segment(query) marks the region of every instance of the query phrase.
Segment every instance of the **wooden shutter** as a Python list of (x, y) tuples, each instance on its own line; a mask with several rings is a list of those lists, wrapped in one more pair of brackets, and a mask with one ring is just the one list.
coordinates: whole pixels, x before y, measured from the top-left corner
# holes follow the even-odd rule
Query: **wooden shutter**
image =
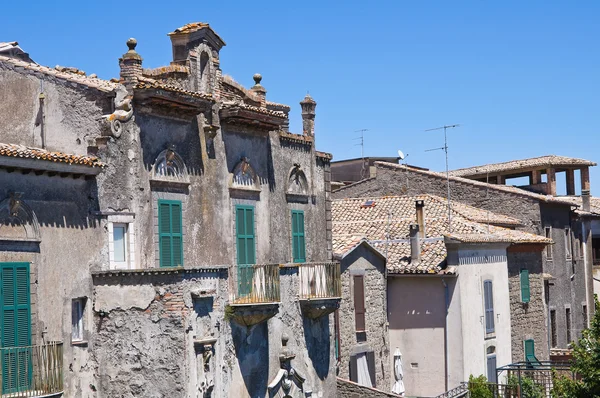
[(354, 355), (350, 356), (350, 364), (349, 368), (350, 372), (350, 381), (357, 383), (358, 381), (357, 359), (357, 355)]
[(374, 388), (376, 387), (375, 366), (375, 353), (372, 351), (370, 351), (366, 353), (367, 364), (372, 386)]
[(489, 383), (497, 383), (497, 375), (496, 370), (497, 364), (496, 359), (496, 355), (491, 355), (487, 357), (487, 378)]
[(255, 254), (254, 219), (254, 207), (250, 206), (236, 205), (236, 233), (237, 253), (238, 275), (238, 294), (242, 296), (250, 294), (252, 289), (253, 269), (253, 265), (256, 261)]
[(304, 220), (304, 211), (292, 210), (292, 237), (293, 257), (293, 261), (299, 263), (306, 261), (305, 248)]
[(526, 269), (522, 269), (520, 273), (521, 296), (522, 302), (525, 303), (529, 303), (530, 301), (530, 288), (529, 271)]
[(355, 324), (356, 332), (361, 332), (365, 331), (366, 327), (365, 322), (365, 311), (364, 288), (364, 277), (361, 275), (354, 275), (353, 279), (354, 285), (354, 296), (355, 318)]
[(486, 333), (493, 333), (495, 330), (494, 316), (493, 299), (493, 285), (491, 280), (485, 280), (484, 283), (484, 295), (485, 317), (485, 323)]
[(536, 357), (535, 354), (534, 339), (524, 340), (525, 361), (532, 363), (537, 363), (539, 362)]
[(158, 204), (159, 234), (159, 254), (161, 267), (183, 266), (182, 213), (182, 209), (181, 202), (175, 201), (159, 200)]

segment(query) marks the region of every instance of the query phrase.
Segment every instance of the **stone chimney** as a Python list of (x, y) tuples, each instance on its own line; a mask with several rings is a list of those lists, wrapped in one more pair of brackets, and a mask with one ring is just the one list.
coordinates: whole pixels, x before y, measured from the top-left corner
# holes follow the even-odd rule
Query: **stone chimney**
[(251, 91), (255, 93), (260, 100), (261, 107), (265, 108), (266, 106), (266, 94), (267, 92), (265, 88), (260, 84), (262, 79), (262, 75), (257, 73), (253, 76), (255, 83), (255, 84), (251, 89)]
[(420, 263), (420, 247), (419, 228), (419, 224), (410, 224), (410, 231), (409, 235), (410, 239), (411, 255), (411, 263), (416, 264)]
[(125, 85), (130, 92), (138, 82), (138, 78), (142, 76), (142, 58), (135, 50), (137, 43), (136, 39), (130, 38), (126, 43), (129, 49), (119, 60), (120, 72), (120, 82)]
[(416, 212), (416, 216), (417, 222), (419, 229), (419, 235), (421, 238), (425, 238), (425, 226), (424, 205), (424, 200), (418, 200), (415, 202)]
[(581, 192), (582, 204), (582, 210), (588, 212), (590, 211), (590, 190), (584, 189), (583, 188)]
[(314, 138), (315, 130), (314, 132), (315, 112), (316, 106), (317, 104), (311, 96), (308, 93), (300, 103), (302, 111), (303, 134)]

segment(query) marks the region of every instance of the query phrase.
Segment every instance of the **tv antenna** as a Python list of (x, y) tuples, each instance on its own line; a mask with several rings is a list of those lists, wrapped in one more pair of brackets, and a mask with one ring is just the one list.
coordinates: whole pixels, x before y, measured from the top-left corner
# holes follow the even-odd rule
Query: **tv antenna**
[(362, 129), (354, 131), (361, 133), (361, 136), (354, 139), (355, 140), (360, 140), (360, 143), (355, 145), (361, 146), (361, 157), (362, 161), (361, 172), (360, 178), (361, 176), (361, 180), (365, 178), (365, 174), (364, 153), (364, 133), (370, 130), (368, 129)]
[(453, 125), (446, 125), (439, 127), (425, 130), (425, 132), (441, 130), (444, 129), (444, 145), (443, 147), (426, 150), (426, 152), (440, 150), (444, 150), (445, 154), (446, 173), (447, 183), (447, 191), (448, 213), (448, 219), (449, 225), (448, 227), (449, 231), (447, 232), (452, 232), (451, 217), (451, 203), (450, 188), (449, 175), (448, 156), (447, 133), (447, 129), (451, 128), (455, 128), (460, 126), (458, 123)]

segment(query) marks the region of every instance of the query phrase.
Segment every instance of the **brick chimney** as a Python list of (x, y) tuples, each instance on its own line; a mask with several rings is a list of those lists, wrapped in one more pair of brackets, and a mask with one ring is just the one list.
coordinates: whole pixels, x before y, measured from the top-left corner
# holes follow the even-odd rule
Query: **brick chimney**
[(142, 58), (135, 50), (137, 43), (136, 39), (130, 38), (126, 43), (129, 49), (119, 60), (120, 72), (120, 82), (125, 85), (130, 92), (138, 82), (138, 78), (142, 76)]
[(266, 96), (267, 90), (260, 84), (262, 79), (262, 75), (257, 73), (253, 76), (255, 83), (255, 84), (251, 89), (252, 93), (253, 92), (259, 97), (260, 101), (261, 107), (265, 108), (266, 106)]
[(315, 111), (317, 103), (314, 100), (308, 93), (300, 103), (302, 111), (303, 134), (314, 138), (315, 130), (314, 132)]

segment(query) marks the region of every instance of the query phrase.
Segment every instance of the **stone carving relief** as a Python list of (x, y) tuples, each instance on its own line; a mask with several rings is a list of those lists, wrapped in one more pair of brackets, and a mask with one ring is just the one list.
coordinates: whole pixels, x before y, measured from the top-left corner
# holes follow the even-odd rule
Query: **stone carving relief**
[(116, 138), (118, 138), (121, 136), (123, 129), (123, 124), (127, 122), (132, 119), (133, 115), (133, 109), (130, 97), (126, 97), (118, 100), (119, 95), (114, 100), (115, 110), (112, 114), (103, 116), (103, 119), (109, 124), (110, 128), (111, 135)]
[(287, 193), (294, 195), (308, 195), (308, 183), (305, 174), (301, 168), (300, 164), (296, 163), (289, 173), (288, 182)]
[(285, 332), (282, 336), (282, 348), (279, 357), (281, 368), (276, 376), (268, 386), (269, 398), (295, 398), (308, 397), (312, 396), (312, 392), (304, 387), (305, 378), (299, 374), (297, 370), (292, 367), (291, 362), (296, 356), (288, 349), (287, 344), (289, 340), (289, 336)]
[(156, 158), (152, 171), (152, 179), (165, 180), (188, 181), (188, 176), (187, 169), (182, 158), (175, 150), (175, 145), (169, 145), (167, 149), (163, 150)]
[(256, 190), (260, 190), (260, 187), (257, 174), (251, 165), (248, 157), (243, 156), (233, 170), (232, 175), (231, 187), (235, 188)]
[(40, 240), (39, 224), (36, 216), (32, 209), (22, 200), (22, 193), (17, 192), (13, 192), (4, 200), (0, 204), (0, 240)]

